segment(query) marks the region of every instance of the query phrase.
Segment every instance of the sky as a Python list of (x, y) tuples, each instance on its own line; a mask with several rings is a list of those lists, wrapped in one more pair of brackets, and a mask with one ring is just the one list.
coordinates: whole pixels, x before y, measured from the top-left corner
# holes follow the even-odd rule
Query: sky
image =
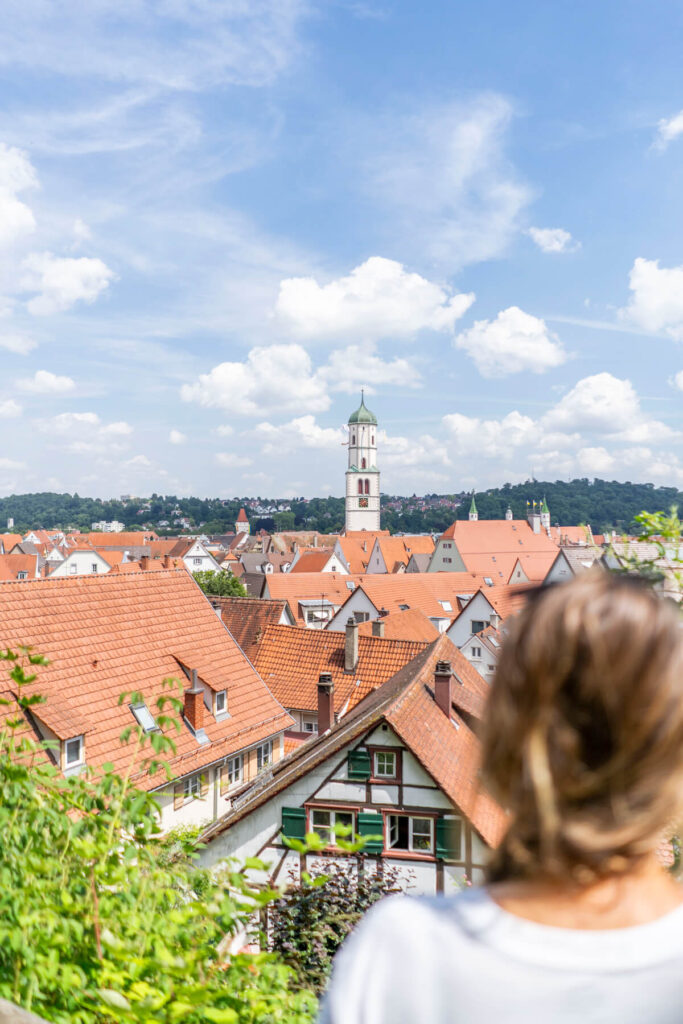
[(0, 388), (0, 494), (53, 489), (89, 495), (321, 496), (344, 493), (346, 422), (363, 388), (378, 421), (383, 492), (453, 492), (530, 479), (607, 478), (683, 486), (683, 63), (683, 7), (675, 0), (460, 2), (440, 0), (4, 0), (0, 32), (0, 344), (4, 366)]

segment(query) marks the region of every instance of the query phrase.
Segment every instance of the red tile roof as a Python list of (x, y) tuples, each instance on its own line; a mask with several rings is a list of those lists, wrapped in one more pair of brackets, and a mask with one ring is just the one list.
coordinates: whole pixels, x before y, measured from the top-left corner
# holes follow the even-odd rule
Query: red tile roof
[(294, 616), (300, 623), (304, 624), (303, 614), (299, 604), (300, 600), (321, 599), (331, 602), (335, 607), (340, 607), (346, 600), (352, 591), (346, 584), (359, 582), (362, 578), (357, 576), (335, 573), (319, 573), (274, 573), (266, 576), (264, 596), (274, 599), (286, 599)]
[(259, 641), (267, 625), (278, 625), (285, 611), (286, 601), (235, 597), (211, 597), (210, 602), (220, 609), (223, 622), (240, 647), (252, 659), (252, 649)]
[(244, 509), (245, 508), (241, 508), (237, 517), (237, 522), (248, 522), (248, 518)]
[[(200, 745), (185, 723), (180, 733), (170, 732), (178, 750), (170, 765), (175, 775), (185, 774), (288, 728), (293, 722), (266, 687), (190, 576), (183, 570), (122, 573), (0, 584), (0, 647), (29, 645), (50, 659), (50, 666), (41, 670), (36, 690), (47, 697), (47, 705), (34, 708), (35, 717), (61, 729), (81, 728), (85, 734), (86, 761), (95, 766), (111, 760), (120, 771), (128, 765), (132, 749), (119, 743), (120, 732), (135, 722), (127, 704), (117, 705), (122, 692), (142, 691), (153, 714), (156, 698), (166, 692), (162, 680), (173, 677), (189, 685), (175, 655), (181, 653), (210, 688), (227, 688), (230, 717), (219, 722), (206, 710), (205, 731), (210, 743)], [(140, 777), (140, 785), (153, 789), (164, 782), (159, 775)]]
[(545, 551), (557, 553), (557, 544), (543, 531), (536, 534), (526, 520), (489, 520), (469, 521), (457, 520), (442, 535), (441, 539), (454, 539), (457, 549), (469, 571), (476, 571), (470, 563), (470, 556), (511, 553), (519, 554), (526, 551)]
[[(418, 609), (409, 609), (384, 616), (379, 621), (384, 625), (384, 638), (391, 639), (409, 640), (430, 643), (439, 636), (439, 631), (424, 613)], [(373, 621), (368, 621), (359, 624), (359, 635), (368, 636), (373, 636)]]
[(5, 553), (9, 553), (16, 544), (21, 544), (23, 539), (20, 534), (10, 533), (0, 534), (0, 542), (1, 550)]
[(324, 568), (330, 560), (333, 554), (333, 550), (324, 548), (311, 551), (307, 551), (299, 556), (296, 562), (289, 571), (292, 573), (309, 572), (322, 572)]
[(434, 542), (431, 535), (391, 536), (386, 537), (379, 535), (377, 539), (377, 545), (380, 550), (388, 572), (394, 572), (399, 565), (407, 565), (412, 555), (417, 554), (431, 554), (434, 550)]
[(359, 636), (359, 654), (356, 669), (350, 673), (344, 672), (346, 633), (268, 625), (253, 653), (254, 664), (261, 677), (284, 707), (300, 710), (317, 711), (317, 684), (321, 672), (331, 672), (335, 686), (334, 703), (336, 713), (348, 711), (370, 692), (391, 677), (425, 647), (425, 643)]
[(38, 556), (34, 554), (10, 554), (0, 555), (0, 580), (17, 580), (20, 572), (27, 573), (26, 580), (35, 579), (37, 574), (37, 564)]

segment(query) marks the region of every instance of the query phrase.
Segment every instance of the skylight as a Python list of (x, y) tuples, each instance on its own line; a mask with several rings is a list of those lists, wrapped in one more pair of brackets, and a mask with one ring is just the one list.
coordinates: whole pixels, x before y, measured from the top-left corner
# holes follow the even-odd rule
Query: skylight
[(484, 577), (484, 581), (487, 586), (493, 586), (493, 583), (492, 578), (488, 577)]
[(138, 723), (142, 728), (145, 734), (158, 729), (157, 723), (144, 702), (140, 704), (130, 705), (131, 710)]

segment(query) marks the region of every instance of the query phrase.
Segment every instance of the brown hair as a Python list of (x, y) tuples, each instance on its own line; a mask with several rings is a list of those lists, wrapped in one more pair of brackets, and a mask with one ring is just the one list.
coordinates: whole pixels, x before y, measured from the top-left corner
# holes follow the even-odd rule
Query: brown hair
[(514, 622), (503, 648), (490, 694), (483, 734), (483, 776), (491, 792), (510, 813), (510, 826), (488, 869), (489, 881), (524, 877), (573, 879), (581, 884), (627, 869), (656, 846), (663, 829), (680, 810), (683, 779), (683, 633), (678, 609), (638, 580), (595, 570), (567, 583), (537, 590)]

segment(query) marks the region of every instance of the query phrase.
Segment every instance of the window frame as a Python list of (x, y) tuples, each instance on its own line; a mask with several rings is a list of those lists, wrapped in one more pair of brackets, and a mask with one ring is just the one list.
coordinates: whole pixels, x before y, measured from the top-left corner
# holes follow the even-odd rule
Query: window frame
[[(489, 623), (484, 620), (470, 620), (471, 630), (472, 635), (477, 635), (485, 630), (489, 624)], [(480, 625), (481, 628), (475, 629), (475, 625)]]
[[(85, 763), (84, 742), (84, 735), (82, 734), (77, 736), (71, 737), (63, 741), (64, 743), (63, 761), (65, 770), (77, 767)], [(78, 757), (74, 760), (69, 760), (69, 746), (74, 743), (78, 743)]]
[[(214, 706), (213, 710), (215, 718), (224, 717), (228, 712), (227, 689), (223, 689), (214, 693)], [(224, 704), (223, 708), (218, 708), (218, 701), (221, 696)]]
[(202, 562), (202, 557), (200, 556), (193, 556), (193, 565), (196, 566), (201, 566)]
[[(436, 861), (436, 821), (439, 815), (435, 812), (427, 811), (412, 812), (408, 813), (391, 808), (383, 810), (384, 822), (384, 857), (394, 857), (398, 859), (414, 859)], [(390, 844), (391, 826), (391, 818), (397, 818), (403, 817), (408, 819), (408, 849), (398, 848)], [(413, 848), (414, 836), (413, 820), (430, 821), (430, 850)]]
[(358, 815), (358, 809), (355, 805), (331, 804), (320, 805), (316, 804), (306, 804), (305, 808), (306, 812), (306, 832), (317, 832), (313, 822), (313, 816), (315, 812), (330, 813), (330, 826), (319, 825), (320, 829), (329, 828), (330, 833), (328, 837), (330, 841), (326, 843), (325, 850), (332, 850), (336, 853), (347, 853), (338, 847), (333, 831), (335, 827), (337, 814), (351, 815), (351, 835), (347, 838), (351, 840), (357, 833)]
[(201, 774), (195, 773), (195, 774), (185, 776), (182, 781), (183, 785), (183, 804), (190, 800), (201, 798)]
[[(226, 759), (221, 768), (221, 792), (222, 794), (244, 781), (244, 759), (242, 754), (239, 754)], [(224, 772), (226, 777), (226, 782), (223, 786), (222, 782)], [(235, 778), (230, 777), (234, 772)]]
[[(269, 767), (271, 767), (273, 763), (273, 740), (268, 740), (256, 746), (257, 760), (257, 773), (262, 771)], [(263, 760), (262, 752), (267, 749), (267, 760)]]
[[(403, 765), (403, 748), (394, 746), (372, 745), (368, 745), (367, 750), (370, 757), (370, 773), (369, 782), (377, 784), (397, 784), (401, 782), (403, 775), (402, 771)], [(381, 755), (383, 754), (391, 754), (395, 755), (395, 774), (391, 776), (376, 774), (376, 755)]]
[(91, 573), (97, 573), (98, 571), (98, 563), (91, 563)]

